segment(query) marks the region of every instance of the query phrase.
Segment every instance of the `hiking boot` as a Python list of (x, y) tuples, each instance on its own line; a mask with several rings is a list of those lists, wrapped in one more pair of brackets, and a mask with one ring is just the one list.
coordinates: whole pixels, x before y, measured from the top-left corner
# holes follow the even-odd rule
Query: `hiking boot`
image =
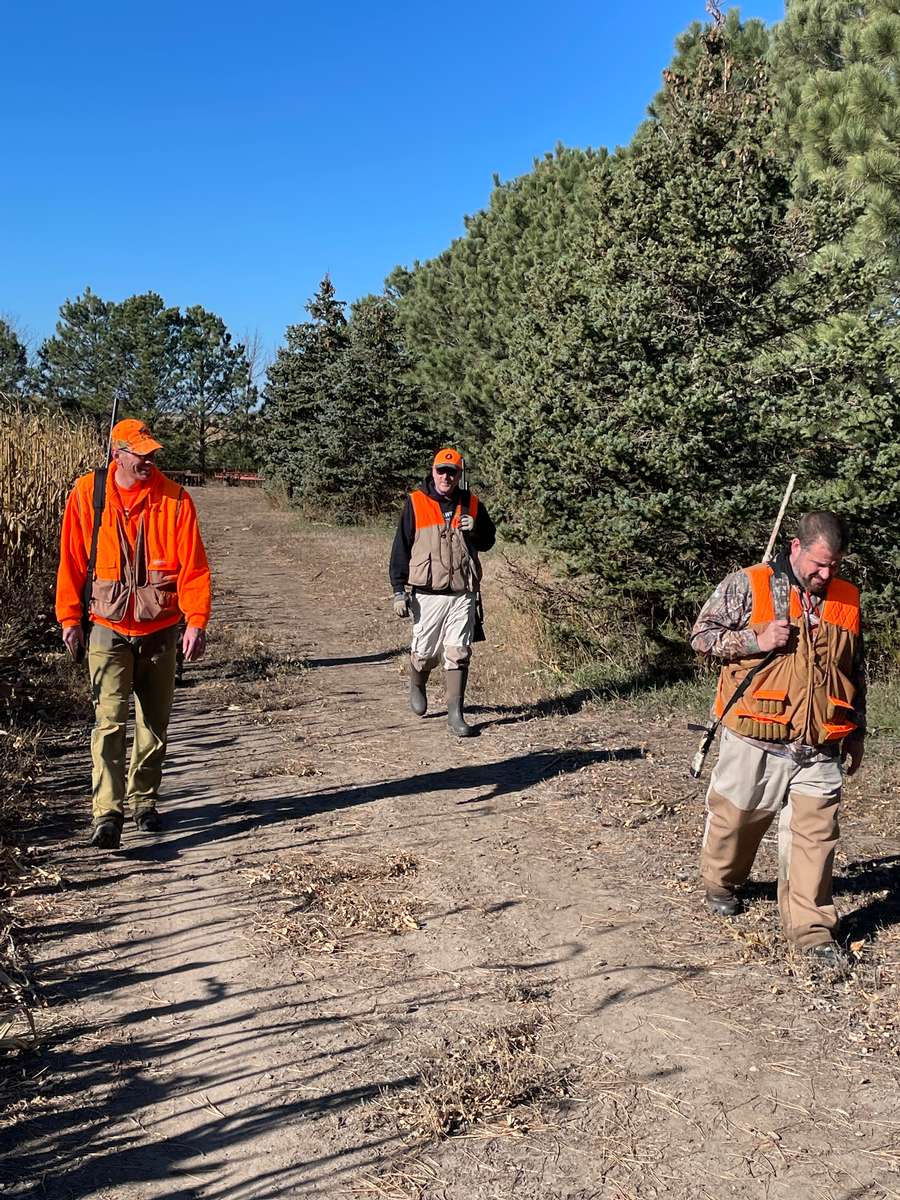
[(116, 820), (108, 818), (100, 821), (95, 827), (90, 839), (90, 844), (96, 848), (105, 849), (114, 849), (119, 848), (121, 839), (121, 826)]
[(155, 833), (160, 831), (161, 827), (161, 820), (158, 811), (154, 808), (150, 808), (138, 813), (135, 817), (135, 824), (138, 830), (145, 832), (150, 832)]
[(468, 666), (457, 670), (445, 670), (445, 683), (448, 711), (448, 727), (451, 733), (458, 737), (468, 737), (477, 735), (477, 729), (467, 724), (463, 715), (463, 705), (468, 674)]
[(717, 915), (731, 918), (742, 912), (743, 906), (740, 900), (733, 891), (726, 894), (717, 894), (706, 890), (706, 903), (709, 909)]
[(409, 695), (409, 705), (413, 713), (418, 716), (424, 716), (427, 711), (427, 700), (426, 685), (431, 671), (418, 670), (410, 662), (409, 671), (410, 682)]

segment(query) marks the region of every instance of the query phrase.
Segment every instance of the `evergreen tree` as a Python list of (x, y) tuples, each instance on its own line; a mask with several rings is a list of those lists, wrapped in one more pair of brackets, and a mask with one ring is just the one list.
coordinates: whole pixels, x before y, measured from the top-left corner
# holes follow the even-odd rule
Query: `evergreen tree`
[(69, 411), (95, 416), (101, 423), (109, 417), (115, 392), (120, 391), (121, 364), (112, 330), (112, 312), (114, 307), (87, 288), (83, 295), (62, 304), (54, 336), (45, 340), (38, 352), (38, 387), (45, 398)]
[(327, 275), (307, 309), (314, 320), (288, 328), (287, 343), (270, 368), (261, 418), (265, 431), (266, 474), (285, 483), (293, 497), (327, 505), (333, 515), (355, 520), (367, 514), (394, 510), (398, 499), (419, 476), (434, 450), (435, 438), (410, 371), (410, 362), (399, 331), (395, 299), (390, 296), (368, 296), (353, 304), (349, 323)]
[(27, 352), (14, 329), (7, 321), (0, 319), (0, 404), (5, 400), (10, 402), (20, 395), (28, 372)]
[(466, 234), (435, 259), (408, 270), (398, 269), (387, 281), (396, 298), (403, 334), (415, 364), (416, 381), (427, 397), (437, 422), (471, 450), (485, 442), (496, 412), (498, 372), (507, 355), (509, 337), (518, 317), (529, 277), (548, 269), (593, 221), (611, 169), (606, 152), (560, 148), (535, 163), (533, 172), (503, 184), (496, 178), (488, 209), (466, 218)]
[(326, 431), (341, 372), (341, 361), (349, 343), (349, 333), (343, 303), (337, 299), (330, 278), (327, 273), (306, 309), (313, 320), (288, 326), (285, 336), (286, 345), (280, 348), (268, 371), (261, 416), (264, 423), (263, 460), (267, 475), (282, 482), (291, 496), (315, 499), (327, 475), (324, 455), (326, 442), (333, 440)]
[(613, 175), (608, 204), (588, 244), (561, 258), (553, 270), (532, 280), (503, 378), (497, 434), (491, 459), (499, 504), (511, 532), (543, 542), (570, 570), (595, 576), (599, 593), (620, 602), (628, 596), (651, 629), (673, 614), (686, 621), (714, 579), (760, 551), (788, 473), (800, 471), (799, 505), (834, 507), (866, 518), (868, 546), (860, 546), (860, 566), (884, 595), (900, 565), (890, 532), (897, 522), (900, 481), (895, 443), (876, 447), (876, 431), (897, 429), (896, 340), (889, 314), (868, 311), (885, 283), (879, 263), (831, 252), (857, 218), (858, 210), (842, 192), (818, 185), (799, 204), (791, 197), (790, 164), (776, 155), (772, 94), (762, 70), (738, 90), (729, 75), (727, 48), (714, 42), (686, 79), (670, 74), (660, 120), (649, 126)]
[(377, 491), (372, 495), (373, 507), (380, 511), (394, 511), (398, 499), (421, 477), (436, 448), (435, 432), (426, 413), (420, 393), (411, 376), (410, 361), (400, 338), (395, 304), (389, 296), (368, 296), (353, 304), (349, 327), (350, 339), (344, 359), (341, 383), (338, 390), (337, 420), (332, 428), (332, 443), (339, 475), (336, 481), (346, 491), (349, 482), (355, 496), (359, 491), (354, 481), (347, 480), (347, 463), (359, 470), (363, 478), (377, 481)]
[(796, 154), (796, 178), (801, 189), (814, 180), (835, 183), (861, 204), (861, 220), (858, 233), (867, 245), (886, 252), (896, 260), (900, 252), (900, 8), (895, 0), (789, 0), (784, 21), (776, 30), (772, 54), (773, 70), (779, 89), (782, 134), (788, 149)]
[(118, 366), (121, 396), (125, 398), (129, 411), (147, 422), (150, 427), (164, 432), (169, 426), (178, 404), (179, 351), (182, 334), (182, 319), (178, 307), (167, 307), (160, 296), (153, 292), (129, 297), (121, 303), (110, 305), (110, 336), (112, 340), (112, 355)]
[[(664, 77), (668, 74), (681, 78), (692, 78), (710, 50), (723, 52), (727, 59), (722, 71), (729, 85), (742, 91), (750, 84), (760, 64), (766, 60), (771, 46), (772, 34), (763, 21), (755, 18), (742, 23), (739, 9), (733, 6), (722, 16), (716, 3), (710, 7), (715, 17), (712, 23), (694, 22), (675, 39), (675, 54)], [(658, 118), (663, 115), (667, 94), (663, 89), (649, 106), (651, 117)]]
[(197, 305), (187, 309), (183, 316), (179, 341), (177, 420), (174, 425), (175, 441), (173, 447), (196, 471), (205, 472), (213, 465), (219, 433), (245, 401), (249, 368), (242, 344), (232, 344), (232, 336), (220, 317)]

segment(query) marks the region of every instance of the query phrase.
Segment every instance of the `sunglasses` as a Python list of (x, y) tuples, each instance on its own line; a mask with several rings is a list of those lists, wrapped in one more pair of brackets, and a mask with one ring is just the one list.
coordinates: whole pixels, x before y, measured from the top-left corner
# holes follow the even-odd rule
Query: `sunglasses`
[(436, 468), (438, 475), (453, 476), (457, 475), (460, 471), (456, 467), (443, 466)]

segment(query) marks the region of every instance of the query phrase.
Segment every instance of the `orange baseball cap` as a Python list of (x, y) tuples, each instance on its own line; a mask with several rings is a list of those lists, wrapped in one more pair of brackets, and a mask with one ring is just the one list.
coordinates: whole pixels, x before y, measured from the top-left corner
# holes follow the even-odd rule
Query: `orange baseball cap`
[(445, 448), (438, 451), (433, 461), (433, 467), (446, 466), (453, 467), (460, 471), (462, 464), (462, 455), (454, 449), (450, 448)]
[(124, 449), (140, 455), (149, 454), (162, 448), (161, 443), (154, 439), (143, 421), (136, 419), (125, 419), (116, 423), (111, 432), (111, 444), (113, 449)]

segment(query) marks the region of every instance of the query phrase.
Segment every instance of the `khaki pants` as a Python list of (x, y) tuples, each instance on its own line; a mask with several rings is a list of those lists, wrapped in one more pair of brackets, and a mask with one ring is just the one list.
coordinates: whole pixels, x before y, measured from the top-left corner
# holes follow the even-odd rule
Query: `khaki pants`
[[(174, 689), (176, 646), (175, 626), (144, 637), (127, 638), (102, 625), (93, 625), (89, 644), (88, 663), (96, 721), (91, 737), (93, 825), (110, 816), (122, 824), (126, 799), (134, 816), (154, 807), (158, 796)], [(134, 692), (135, 718), (131, 759), (126, 782), (125, 759), (129, 698)]]
[(413, 667), (418, 670), (430, 670), (437, 666), (442, 650), (444, 670), (457, 670), (467, 666), (470, 658), (475, 624), (477, 593), (473, 592), (438, 594), (419, 593), (413, 592), (409, 602), (413, 623), (411, 658)]
[(840, 763), (837, 757), (801, 767), (791, 760), (747, 744), (726, 729), (722, 734), (720, 751), (707, 796), (707, 816), (701, 861), (703, 883), (712, 894), (725, 895), (748, 878), (760, 844), (776, 813), (780, 813), (778, 831), (779, 855), (778, 899), (785, 934), (795, 945), (806, 948), (831, 941), (839, 921), (832, 899), (833, 858), (839, 836), (838, 817), (842, 778)]

